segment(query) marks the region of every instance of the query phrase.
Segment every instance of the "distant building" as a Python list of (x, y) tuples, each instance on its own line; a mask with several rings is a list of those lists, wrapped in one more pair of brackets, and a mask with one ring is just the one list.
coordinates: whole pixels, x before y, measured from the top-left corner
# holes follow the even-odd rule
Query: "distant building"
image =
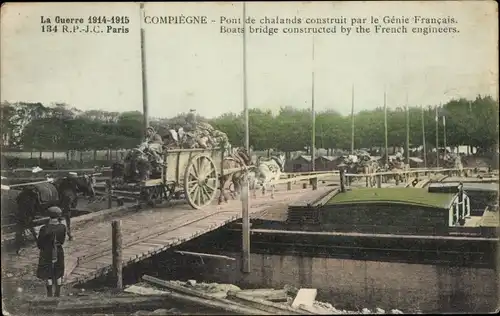
[(316, 158), (315, 161), (315, 170), (318, 171), (327, 171), (336, 170), (338, 165), (341, 161), (340, 157), (334, 156), (330, 156), (324, 155), (326, 156), (321, 156)]
[(310, 155), (300, 155), (288, 161), (286, 161), (284, 171), (287, 172), (306, 172), (311, 171), (312, 167), (312, 160)]

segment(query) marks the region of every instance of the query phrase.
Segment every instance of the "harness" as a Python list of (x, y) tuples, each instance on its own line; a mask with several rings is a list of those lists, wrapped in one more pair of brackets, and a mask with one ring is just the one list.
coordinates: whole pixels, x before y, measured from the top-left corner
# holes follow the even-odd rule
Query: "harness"
[(48, 205), (57, 204), (59, 201), (59, 193), (55, 185), (48, 182), (46, 183), (35, 184), (25, 189), (30, 191), (35, 194), (40, 205)]
[(273, 156), (271, 158), (272, 162), (273, 160), (276, 164), (277, 165), (271, 164), (267, 164), (267, 166), (271, 172), (276, 173), (279, 171), (280, 171), (284, 168), (283, 167), (281, 162), (277, 157)]

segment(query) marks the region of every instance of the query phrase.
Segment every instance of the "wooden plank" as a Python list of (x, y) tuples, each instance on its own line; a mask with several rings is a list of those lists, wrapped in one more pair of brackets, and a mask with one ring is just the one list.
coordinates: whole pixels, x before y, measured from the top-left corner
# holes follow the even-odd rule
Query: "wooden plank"
[(84, 268), (84, 267), (79, 266), (73, 271), (78, 271), (78, 273), (85, 274), (91, 273), (95, 272), (95, 269)]
[(158, 243), (149, 242), (151, 241), (149, 240), (142, 242), (138, 245), (150, 246), (149, 247), (159, 248), (164, 246), (164, 244)]
[(234, 258), (222, 255), (210, 254), (205, 253), (201, 253), (185, 251), (174, 251), (182, 255), (188, 255), (202, 257), (214, 258), (235, 261), (236, 259)]
[(228, 308), (232, 309), (231, 311), (240, 313), (245, 311), (248, 315), (261, 314), (261, 312), (259, 311), (226, 299), (215, 297), (197, 290), (183, 287), (148, 275), (143, 275), (142, 279), (147, 282), (153, 284), (169, 289), (169, 290), (196, 297), (202, 299), (213, 301), (218, 303), (227, 304)]
[(317, 289), (304, 288), (300, 288), (291, 306), (294, 308), (297, 308), (302, 305), (309, 307), (311, 307), (313, 304), (317, 295)]
[(288, 296), (285, 290), (283, 289), (279, 290), (271, 289), (253, 289), (249, 290), (242, 290), (238, 292), (238, 293), (246, 295), (253, 297), (257, 297), (273, 302), (287, 302)]
[(160, 247), (144, 246), (146, 245), (135, 244), (137, 245), (132, 246), (130, 249), (141, 255), (146, 255), (158, 248)]
[(174, 233), (175, 234), (180, 238), (189, 236), (195, 233), (197, 231), (191, 227), (188, 225), (189, 226), (184, 226), (174, 230), (170, 231), (170, 233)]
[(178, 239), (178, 238), (171, 235), (168, 235), (168, 232), (164, 234), (166, 235), (162, 235), (155, 238), (146, 240), (146, 242), (158, 243), (164, 245), (162, 246), (167, 246)]
[(141, 244), (137, 244), (131, 247), (133, 248), (131, 249), (138, 250), (136, 251), (142, 254), (146, 254), (155, 249), (160, 247), (162, 246), (156, 246), (146, 245), (143, 243), (139, 243)]
[(91, 262), (97, 263), (98, 265), (107, 264), (111, 265), (112, 261), (112, 257), (111, 253), (102, 257), (97, 258)]
[[(190, 213), (176, 220), (174, 223), (166, 225), (163, 223), (154, 226), (144, 231), (141, 230), (126, 237), (123, 243), (124, 247), (127, 247), (140, 242), (162, 235), (166, 232), (176, 230), (204, 218), (211, 216), (211, 214), (208, 215), (204, 214), (199, 215)], [(94, 252), (86, 254), (80, 258), (80, 262), (83, 262), (91, 260), (105, 253), (109, 250), (110, 246), (109, 241), (105, 241), (93, 248)]]
[(270, 302), (260, 298), (252, 297), (247, 295), (241, 294), (237, 292), (229, 291), (227, 297), (239, 303), (245, 304), (245, 305), (271, 313), (278, 315), (298, 315), (311, 314), (307, 312), (302, 312), (284, 304)]
[(64, 277), (67, 278), (74, 270), (77, 266), (78, 264), (78, 258), (73, 256), (66, 256), (64, 262), (65, 260), (65, 272)]
[(148, 295), (163, 294), (168, 293), (170, 292), (155, 289), (151, 288), (148, 288), (140, 286), (134, 285), (132, 285), (123, 290), (125, 291), (124, 292), (142, 295)]
[(127, 260), (125, 261), (128, 261), (132, 259), (134, 259), (142, 253), (133, 250), (127, 249), (123, 249), (122, 254), (123, 252), (123, 258)]

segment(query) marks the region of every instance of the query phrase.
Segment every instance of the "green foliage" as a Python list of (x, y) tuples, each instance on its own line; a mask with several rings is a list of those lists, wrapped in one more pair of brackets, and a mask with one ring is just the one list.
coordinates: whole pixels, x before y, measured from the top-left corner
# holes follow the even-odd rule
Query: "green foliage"
[[(36, 150), (88, 150), (130, 148), (139, 144), (143, 136), (143, 114), (137, 111), (119, 113), (98, 110), (80, 111), (65, 104), (56, 104), (49, 107), (39, 103), (11, 103), (3, 102), (1, 108), (1, 126), (4, 139), (8, 138), (11, 146)], [(438, 127), (439, 145), (444, 143), (442, 116), (446, 116), (447, 146), (470, 145), (486, 151), (498, 144), (498, 102), (489, 96), (479, 96), (474, 100), (459, 99), (450, 101), (438, 109), (440, 117)], [(250, 146), (256, 150), (275, 149), (286, 152), (302, 150), (310, 146), (312, 134), (311, 112), (288, 106), (281, 108), (279, 112), (273, 114), (270, 110), (250, 109), (249, 114)], [(327, 148), (350, 149), (351, 141), (351, 117), (341, 115), (333, 109), (316, 113), (316, 147)], [(384, 109), (378, 108), (374, 110), (365, 110), (355, 114), (355, 148), (384, 147)], [(428, 148), (435, 146), (436, 138), (435, 106), (409, 107), (410, 145), (414, 147), (422, 145), (422, 117), (425, 128)], [(209, 120), (198, 115), (198, 121), (206, 121), (227, 134), (230, 142), (234, 146), (244, 146), (244, 114), (227, 113)], [(407, 117), (405, 108), (387, 110), (388, 130), (388, 146), (404, 146), (406, 139), (406, 123)], [(171, 118), (152, 120), (151, 124), (164, 136), (170, 128), (177, 129), (185, 124), (186, 112)]]

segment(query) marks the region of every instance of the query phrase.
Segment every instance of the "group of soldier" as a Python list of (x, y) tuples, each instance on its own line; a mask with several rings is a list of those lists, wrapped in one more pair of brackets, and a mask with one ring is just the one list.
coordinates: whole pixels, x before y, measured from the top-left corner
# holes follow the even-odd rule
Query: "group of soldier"
[[(387, 171), (395, 169), (404, 169), (409, 167), (405, 162), (402, 152), (398, 152), (393, 156), (389, 156), (388, 163), (384, 163), (376, 161), (366, 152), (362, 151), (358, 151), (353, 154), (344, 156), (343, 164), (348, 167), (362, 166), (371, 165), (379, 165), (376, 169), (383, 170)], [(442, 157), (443, 166), (451, 168), (457, 168), (459, 169), (463, 167), (462, 165), (460, 156), (453, 153), (449, 153)], [(385, 162), (385, 159), (380, 160)]]
[(229, 143), (227, 135), (222, 131), (214, 129), (210, 124), (203, 122), (198, 122), (196, 118), (196, 114), (195, 110), (190, 110), (186, 117), (184, 126), (180, 128), (176, 131), (175, 129), (169, 129), (167, 134), (162, 138), (159, 134), (153, 127), (149, 126), (146, 131), (145, 145), (147, 143), (147, 148), (157, 163), (162, 164), (162, 155), (163, 149), (188, 148), (225, 148), (229, 147)]

